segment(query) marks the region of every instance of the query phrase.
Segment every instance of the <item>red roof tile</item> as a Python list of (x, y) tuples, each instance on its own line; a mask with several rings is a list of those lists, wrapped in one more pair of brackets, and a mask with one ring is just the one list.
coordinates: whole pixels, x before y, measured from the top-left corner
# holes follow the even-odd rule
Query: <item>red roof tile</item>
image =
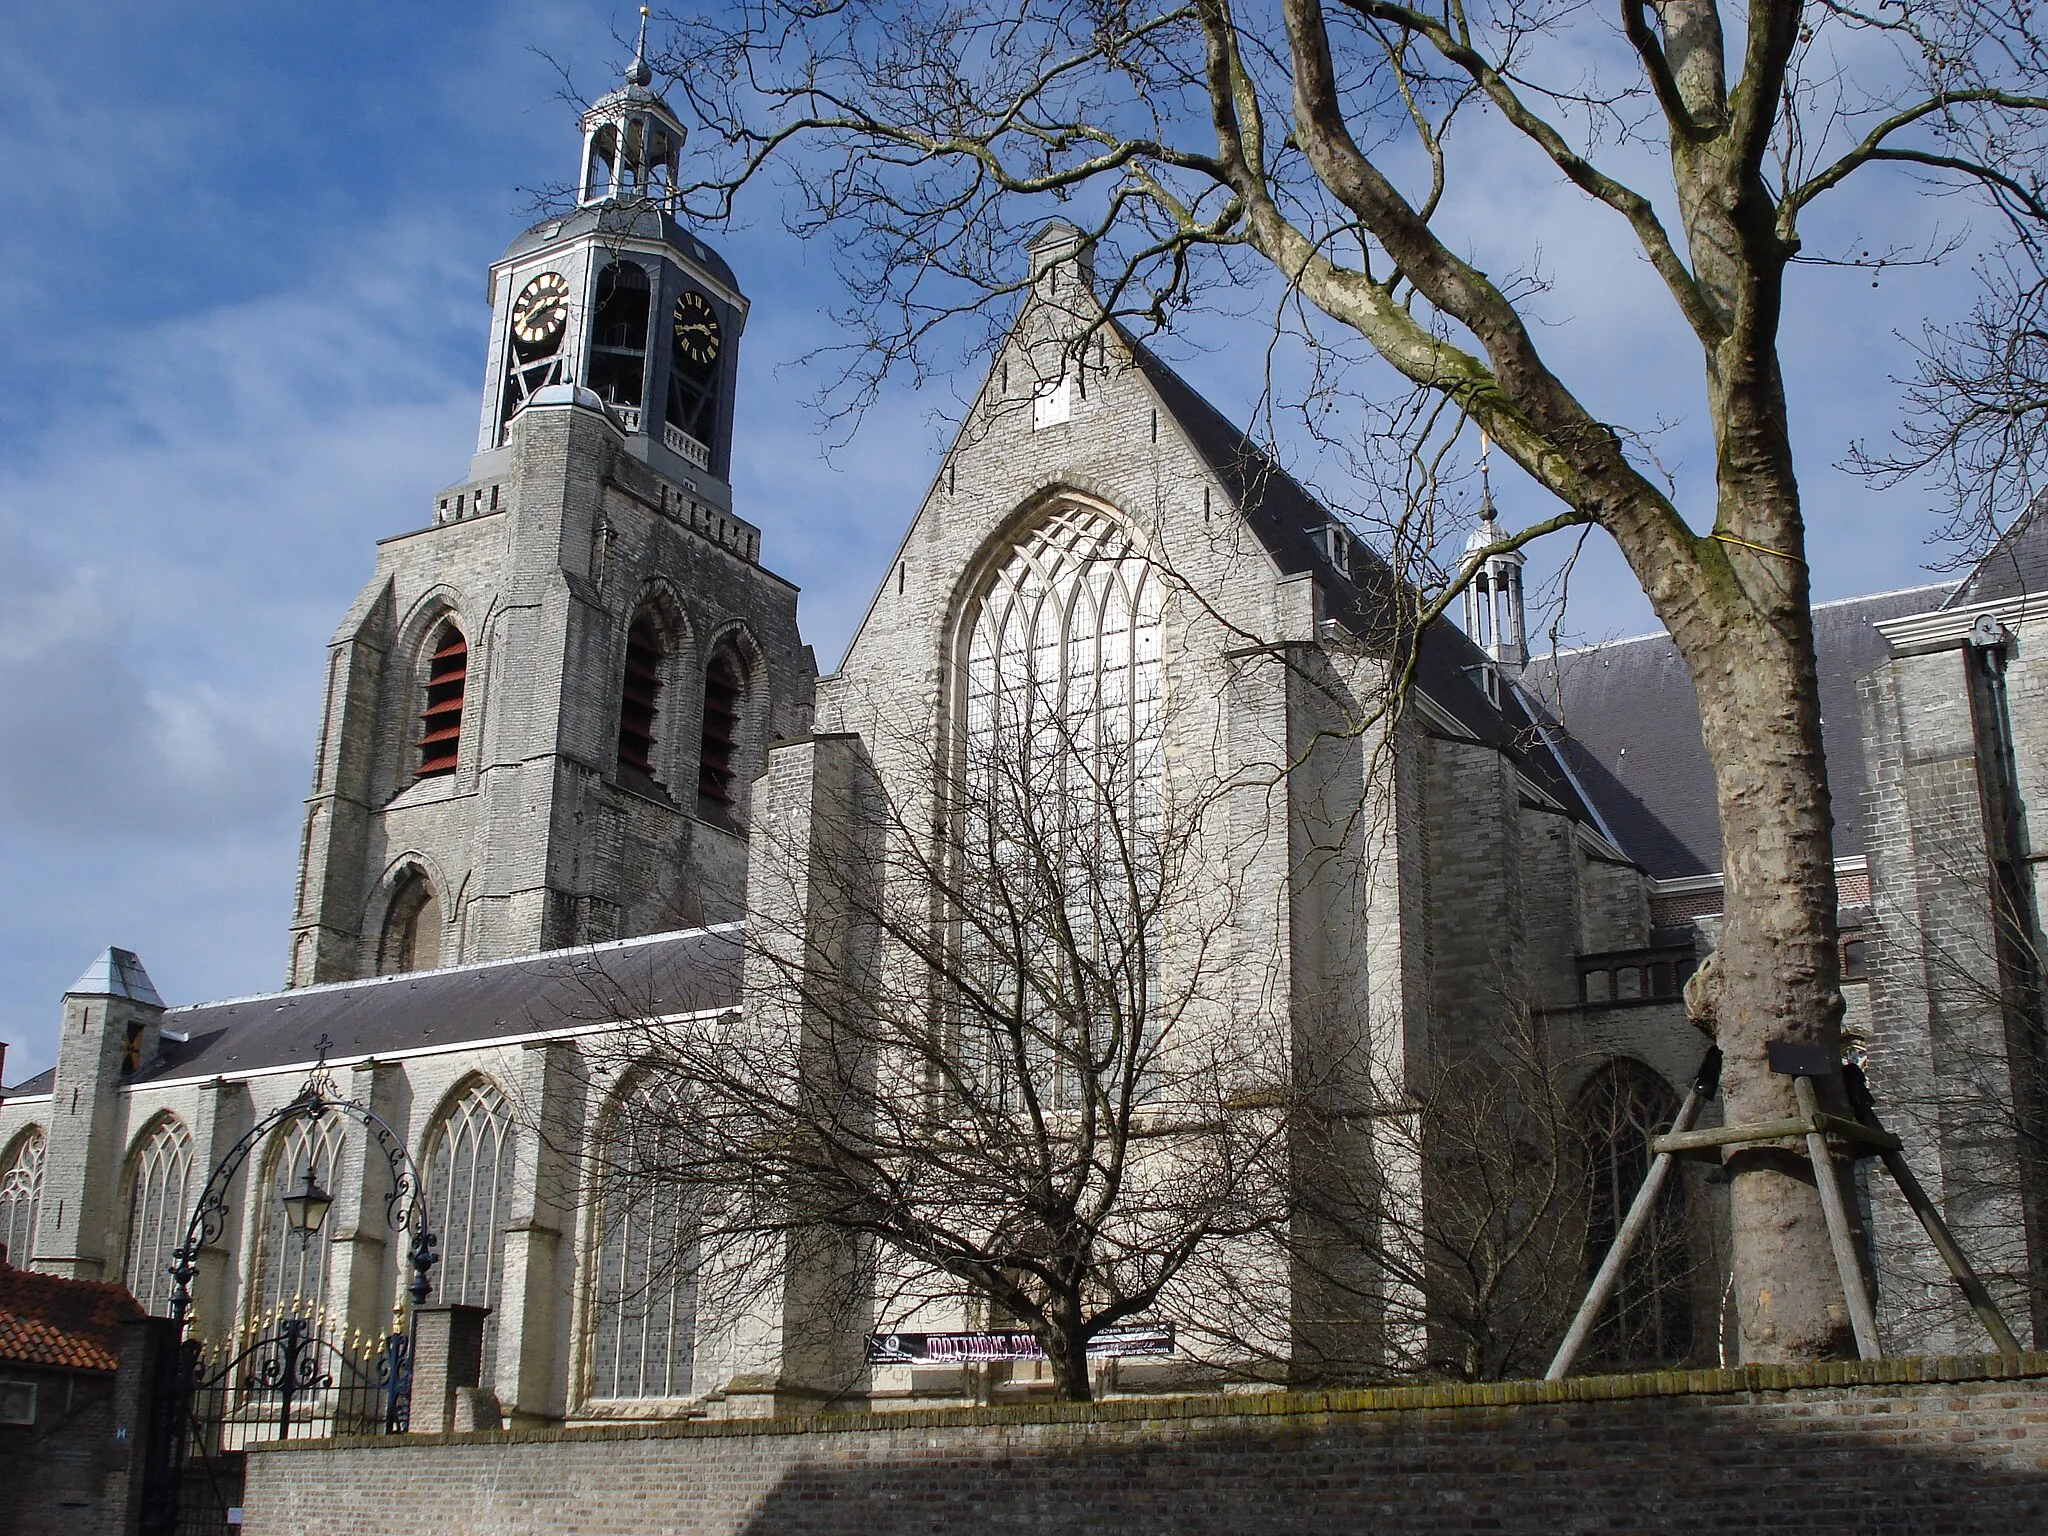
[(114, 1283), (79, 1281), (0, 1266), (0, 1361), (82, 1370), (113, 1371), (118, 1364), (119, 1324), (146, 1313), (124, 1287)]

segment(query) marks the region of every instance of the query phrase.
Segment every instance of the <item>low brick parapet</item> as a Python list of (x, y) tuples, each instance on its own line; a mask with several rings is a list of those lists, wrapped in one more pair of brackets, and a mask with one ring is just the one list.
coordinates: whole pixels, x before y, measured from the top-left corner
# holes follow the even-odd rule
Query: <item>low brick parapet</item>
[(959, 1529), (1115, 1533), (1370, 1529), (1380, 1532), (1480, 1529), (1533, 1532), (1665, 1528), (2031, 1532), (2048, 1528), (2048, 1352), (1999, 1357), (1921, 1358), (1509, 1382), (719, 1420), (334, 1440), (251, 1450), (248, 1535), (493, 1536), (537, 1529), (641, 1533), (865, 1533), (869, 1536)]

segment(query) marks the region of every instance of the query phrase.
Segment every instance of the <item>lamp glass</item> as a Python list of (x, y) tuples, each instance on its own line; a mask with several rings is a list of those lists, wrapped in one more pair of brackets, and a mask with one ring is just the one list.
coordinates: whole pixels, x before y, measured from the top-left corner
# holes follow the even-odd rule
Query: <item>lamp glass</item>
[(310, 1239), (321, 1232), (333, 1198), (318, 1185), (313, 1169), (310, 1163), (305, 1170), (303, 1186), (283, 1197), (289, 1228), (304, 1239)]

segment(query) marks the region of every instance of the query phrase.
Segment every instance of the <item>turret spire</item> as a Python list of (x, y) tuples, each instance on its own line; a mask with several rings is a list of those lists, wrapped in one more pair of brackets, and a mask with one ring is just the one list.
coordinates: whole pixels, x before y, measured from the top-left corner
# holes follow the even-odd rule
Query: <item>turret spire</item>
[[(1497, 666), (1518, 670), (1527, 660), (1522, 572), (1524, 557), (1518, 548), (1485, 554), (1469, 578), (1464, 594), (1465, 630)], [(1490, 436), (1482, 430), (1479, 463), (1482, 487), (1479, 525), (1467, 539), (1465, 553), (1469, 560), (1501, 542), (1498, 514), (1490, 489)]]
[(645, 43), (650, 8), (644, 5), (639, 8), (640, 24), (634, 59), (625, 72), (625, 80), (630, 85), (644, 88), (651, 83), (652, 74), (645, 57)]

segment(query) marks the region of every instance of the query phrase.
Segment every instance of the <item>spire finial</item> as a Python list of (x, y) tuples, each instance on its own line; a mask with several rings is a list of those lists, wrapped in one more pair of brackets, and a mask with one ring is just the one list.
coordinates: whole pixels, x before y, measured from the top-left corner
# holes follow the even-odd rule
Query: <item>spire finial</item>
[(1480, 513), (1482, 521), (1491, 522), (1496, 519), (1497, 513), (1490, 490), (1490, 435), (1483, 427), (1480, 432), (1481, 444), (1479, 462), (1482, 484), (1482, 502)]
[(647, 86), (653, 77), (645, 59), (645, 42), (650, 8), (643, 4), (639, 9), (640, 23), (635, 55), (625, 74), (625, 79), (629, 85), (643, 87)]

